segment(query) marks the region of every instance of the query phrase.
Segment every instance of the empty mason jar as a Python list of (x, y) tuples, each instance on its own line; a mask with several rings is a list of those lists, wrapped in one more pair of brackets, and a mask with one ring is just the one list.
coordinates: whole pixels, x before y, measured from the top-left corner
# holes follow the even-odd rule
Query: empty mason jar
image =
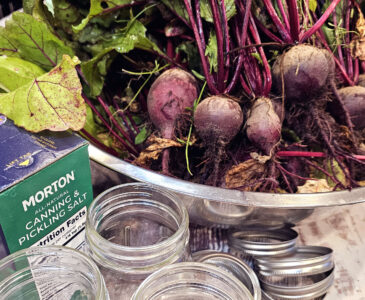
[(103, 278), (96, 264), (88, 257), (84, 254), (76, 250), (70, 248), (58, 246), (47, 246), (45, 247), (34, 247), (18, 251), (6, 257), (0, 261), (0, 299), (5, 300), (25, 299), (30, 300), (36, 300), (43, 299), (56, 300), (60, 299), (69, 300), (79, 299), (90, 300), (107, 300), (109, 299)]
[(253, 297), (245, 285), (232, 274), (222, 268), (209, 264), (194, 262), (184, 262), (167, 266), (149, 276), (138, 288), (132, 298), (132, 300), (197, 300), (253, 300)]
[(164, 266), (178, 262), (184, 261), (190, 258), (189, 240), (188, 215), (186, 208), (176, 197), (168, 192), (144, 183), (132, 183), (116, 186), (99, 195), (92, 203), (88, 212), (86, 226), (86, 250), (98, 265), (104, 277), (111, 299), (121, 300), (126, 299), (130, 300), (132, 295), (142, 281), (151, 274)]

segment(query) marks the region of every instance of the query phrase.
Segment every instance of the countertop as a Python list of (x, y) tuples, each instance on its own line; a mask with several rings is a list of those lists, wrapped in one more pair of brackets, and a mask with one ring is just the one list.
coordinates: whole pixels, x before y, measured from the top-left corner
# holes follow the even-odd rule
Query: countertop
[(299, 244), (310, 245), (324, 246), (332, 248), (334, 252), (335, 268), (335, 280), (325, 299), (328, 300), (349, 299), (354, 300), (365, 300), (365, 262), (364, 258), (365, 250), (365, 203), (339, 207), (331, 211), (331, 215), (323, 217), (323, 214), (314, 214), (297, 225), (294, 229), (299, 232)]

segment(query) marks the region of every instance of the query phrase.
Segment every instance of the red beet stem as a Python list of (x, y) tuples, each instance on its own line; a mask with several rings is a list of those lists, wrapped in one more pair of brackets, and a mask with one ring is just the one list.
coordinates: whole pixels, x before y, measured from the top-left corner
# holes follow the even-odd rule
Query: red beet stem
[(292, 38), (289, 33), (287, 29), (285, 28), (277, 14), (271, 0), (263, 0), (265, 7), (267, 10), (268, 14), (269, 14), (272, 21), (276, 27), (280, 34), (285, 43), (291, 43), (293, 42)]
[(288, 31), (290, 31), (290, 23), (286, 14), (283, 3), (281, 0), (278, 0), (277, 3), (281, 16)]
[[(297, 0), (288, 0), (287, 2), (290, 19), (290, 31), (292, 39), (296, 42), (299, 40), (300, 25), (299, 22), (300, 17), (299, 16), (297, 4)], [(280, 0), (277, 2), (281, 2)]]
[(299, 42), (302, 43), (303, 43), (309, 38), (316, 32), (320, 29), (325, 22), (335, 9), (338, 4), (341, 0), (333, 0), (332, 2), (320, 18), (313, 26), (300, 37)]
[[(328, 156), (325, 153), (321, 152), (300, 151), (278, 151), (276, 154), (280, 157), (316, 157), (323, 158)], [(361, 160), (365, 160), (365, 155), (351, 155), (355, 158)]]

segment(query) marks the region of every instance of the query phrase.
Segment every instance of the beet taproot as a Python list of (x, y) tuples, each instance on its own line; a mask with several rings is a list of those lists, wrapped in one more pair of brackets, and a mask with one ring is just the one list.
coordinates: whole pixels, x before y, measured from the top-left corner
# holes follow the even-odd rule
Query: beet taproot
[(275, 111), (271, 100), (265, 97), (261, 97), (255, 101), (248, 115), (246, 125), (246, 133), (249, 140), (257, 147), (261, 150), (267, 155), (269, 155), (276, 144), (280, 141), (281, 131), (281, 121), (279, 117)]
[(208, 183), (212, 185), (216, 185), (217, 181), (219, 166), (225, 151), (225, 148), (230, 141), (237, 135), (243, 124), (243, 113), (239, 104), (230, 98), (219, 95), (206, 98), (198, 104), (194, 114), (194, 125), (197, 133), (202, 139), (207, 148), (208, 157), (213, 161), (213, 170), (209, 179), (208, 178)]
[[(198, 96), (198, 92), (197, 83), (194, 77), (190, 73), (178, 68), (172, 68), (162, 73), (153, 83), (150, 88), (147, 98), (147, 105), (149, 116), (152, 122), (161, 133), (162, 138), (172, 139), (174, 134), (176, 120), (181, 114), (187, 111), (186, 109), (193, 106), (194, 101)], [(162, 162), (162, 169), (163, 173), (168, 174), (169, 154), (169, 149), (165, 149), (163, 153)]]

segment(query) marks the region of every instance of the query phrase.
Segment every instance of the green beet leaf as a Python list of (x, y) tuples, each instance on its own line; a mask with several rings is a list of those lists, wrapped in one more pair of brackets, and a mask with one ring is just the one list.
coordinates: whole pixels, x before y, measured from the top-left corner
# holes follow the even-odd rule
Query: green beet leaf
[[(119, 157), (124, 158), (128, 157), (128, 151), (124, 150), (123, 146), (118, 143), (108, 131), (106, 131), (105, 127), (101, 126), (100, 124), (101, 122), (95, 114), (94, 114), (89, 106), (86, 106), (86, 113), (87, 111), (86, 121), (83, 129), (90, 134), (95, 138), (101, 143), (108, 147), (112, 148), (119, 153)], [(86, 135), (85, 138), (87, 138)]]
[(38, 21), (33, 17), (25, 13), (17, 12), (12, 14), (12, 19), (6, 22), (5, 28), (0, 28), (0, 54), (4, 54), (8, 56), (17, 56), (33, 63), (48, 71), (58, 64), (62, 60), (62, 56), (66, 54), (72, 57), (74, 55), (72, 49), (64, 44), (65, 43), (52, 34), (45, 23)]
[[(205, 19), (208, 23), (209, 22), (213, 23), (213, 16), (211, 8), (208, 0), (201, 0), (200, 3), (201, 17)], [(228, 20), (230, 20), (236, 13), (235, 1), (233, 0), (225, 0), (224, 2), (227, 19)], [(223, 1), (221, 0), (218, 2)]]
[(84, 129), (90, 134), (95, 137), (100, 133), (105, 132), (105, 128), (101, 126), (96, 122), (95, 121), (95, 116), (92, 110), (89, 106), (86, 106), (86, 120), (85, 124), (83, 128)]
[(12, 91), (24, 85), (33, 80), (37, 77), (45, 73), (45, 71), (36, 65), (34, 64), (16, 57), (0, 56), (0, 88), (7, 92)]
[(37, 0), (23, 0), (22, 3), (23, 10), (25, 13), (32, 14), (33, 9)]
[(54, 131), (62, 131), (70, 129), (75, 130), (80, 130), (84, 126), (86, 118), (86, 106), (81, 94), (82, 88), (75, 67), (79, 62), (78, 58), (71, 59), (69, 56), (65, 55), (60, 63), (48, 73), (41, 75), (27, 84), (9, 93), (0, 95), (0, 112), (13, 120), (16, 125), (22, 127), (31, 132), (37, 132), (48, 129)]
[(15, 45), (12, 43), (11, 42), (7, 36), (7, 33), (4, 27), (0, 26), (0, 54), (6, 55), (11, 57), (14, 56), (19, 56), (19, 52)]
[(150, 134), (151, 133), (147, 130), (146, 126), (143, 126), (140, 130), (140, 131), (135, 138), (135, 144), (137, 145), (141, 144), (147, 139)]
[(218, 61), (217, 53), (218, 53), (217, 39), (215, 31), (212, 30), (210, 33), (209, 38), (209, 40), (206, 48), (205, 55), (208, 56), (211, 68), (216, 72), (217, 71)]
[(189, 23), (190, 23), (189, 18), (189, 16), (186, 10), (185, 5), (183, 0), (162, 0), (163, 4), (164, 4), (177, 14), (180, 17)]
[(316, 10), (318, 5), (317, 0), (309, 0), (309, 8), (314, 14)]
[(94, 57), (90, 60), (81, 64), (81, 68), (84, 75), (90, 87), (90, 92), (92, 96), (97, 96), (101, 93), (104, 83), (104, 79), (106, 75), (106, 72), (115, 55), (111, 52), (114, 48), (107, 48)]
[(115, 56), (115, 51), (124, 54), (129, 52), (136, 48), (146, 50), (162, 53), (158, 46), (156, 44), (146, 37), (146, 27), (139, 21), (134, 18), (128, 22), (126, 26), (113, 36), (113, 40), (103, 43), (103, 50), (91, 59), (81, 64), (82, 71), (90, 86), (91, 95), (96, 96), (100, 94), (104, 85), (104, 81), (108, 68)]
[[(163, 3), (173, 11), (180, 17), (189, 22), (189, 17), (185, 7), (184, 1), (182, 0), (162, 0)], [(200, 5), (200, 11), (201, 17), (205, 19), (208, 22), (213, 23), (213, 17), (211, 8), (208, 0), (201, 0), (199, 1)], [(228, 20), (230, 20), (236, 13), (235, 1), (233, 0), (225, 0), (224, 2), (227, 19)], [(223, 1), (221, 0), (218, 2)]]
[(79, 25), (73, 27), (74, 32), (78, 33), (79, 32), (85, 28), (85, 27), (93, 17), (95, 17), (107, 12), (114, 8), (114, 7), (121, 6), (132, 3), (135, 0), (91, 0), (90, 3), (90, 8), (89, 13), (86, 18), (83, 19)]
[(146, 37), (146, 33), (147, 29), (142, 23), (134, 18), (128, 22), (126, 27), (122, 29), (120, 34), (116, 34), (114, 38), (110, 43), (106, 43), (106, 47), (113, 47), (117, 52), (122, 53), (127, 53), (135, 48), (146, 50), (150, 50), (162, 53), (158, 46), (156, 44)]

